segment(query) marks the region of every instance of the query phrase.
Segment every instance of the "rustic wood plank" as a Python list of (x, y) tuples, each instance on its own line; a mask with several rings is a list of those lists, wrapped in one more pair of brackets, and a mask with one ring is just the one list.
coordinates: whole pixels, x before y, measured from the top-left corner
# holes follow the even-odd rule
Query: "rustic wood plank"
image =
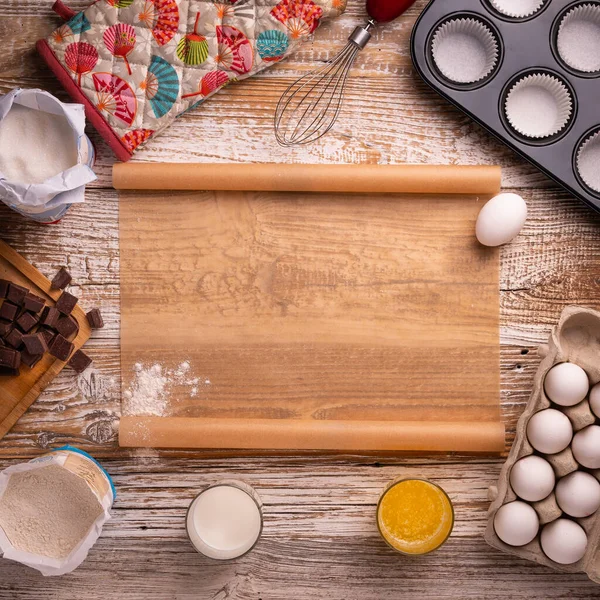
[[(89, 189), (86, 205), (73, 207), (60, 225), (46, 227), (27, 222), (0, 205), (0, 236), (48, 276), (65, 263), (74, 275), (83, 307), (101, 305), (107, 326), (93, 335), (86, 348), (95, 360), (95, 369), (82, 379), (64, 370), (0, 444), (0, 468), (69, 441), (102, 456), (120, 491), (112, 520), (82, 568), (63, 578), (47, 578), (9, 561), (0, 561), (0, 596), (2, 600), (145, 598), (298, 599), (382, 600), (399, 598), (578, 599), (598, 597), (598, 588), (582, 576), (568, 576), (491, 550), (483, 541), (488, 486), (496, 480), (503, 460), (466, 457), (415, 457), (336, 455), (237, 457), (227, 453), (188, 453), (179, 458), (170, 452), (117, 450), (115, 430), (120, 408), (118, 200), (111, 189)], [(379, 30), (354, 67), (347, 101), (338, 127), (320, 144), (299, 149), (279, 149), (274, 143), (271, 126), (272, 113), (279, 94), (296, 76), (331, 55), (365, 13), (361, 2), (351, 2), (344, 17), (321, 28), (291, 59), (245, 83), (230, 87), (199, 110), (187, 114), (135, 156), (142, 161), (342, 162), (502, 164), (505, 187), (523, 192), (531, 214), (522, 236), (501, 251), (501, 357), (502, 411), (510, 436), (529, 394), (539, 359), (534, 348), (545, 339), (563, 307), (572, 302), (598, 307), (600, 233), (596, 217), (429, 90), (414, 74), (406, 48), (410, 27), (427, 0), (420, 0), (404, 18)], [(373, 521), (374, 503), (385, 482), (405, 472), (431, 477), (450, 491), (459, 513), (455, 534), (442, 551), (424, 559), (404, 559), (390, 553), (377, 538)], [(242, 477), (257, 488), (265, 500), (266, 534), (255, 552), (232, 564), (213, 564), (194, 553), (185, 538), (182, 521), (186, 506), (198, 490), (221, 477)], [(0, 93), (19, 86), (44, 88), (68, 99), (32, 49), (36, 39), (48, 35), (60, 21), (51, 11), (52, 0), (6, 0), (0, 4)], [(113, 155), (93, 132), (98, 154), (96, 188), (108, 188)], [(69, 2), (76, 11), (88, 5), (87, 0)]]

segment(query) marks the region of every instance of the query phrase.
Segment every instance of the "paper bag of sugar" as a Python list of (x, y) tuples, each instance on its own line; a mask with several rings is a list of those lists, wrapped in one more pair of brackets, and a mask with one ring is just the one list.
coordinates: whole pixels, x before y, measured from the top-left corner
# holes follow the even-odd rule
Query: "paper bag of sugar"
[(44, 575), (61, 575), (72, 571), (81, 564), (100, 535), (104, 524), (110, 517), (110, 511), (115, 495), (111, 479), (101, 466), (88, 454), (69, 445), (26, 463), (14, 465), (0, 472), (0, 548), (5, 559), (14, 560), (38, 570)]
[(84, 132), (85, 124), (84, 106), (77, 104), (64, 104), (47, 92), (36, 89), (16, 89), (0, 98), (0, 199), (12, 209), (39, 222), (50, 223), (59, 220), (73, 203), (84, 202), (85, 185), (97, 179), (91, 167), (94, 160), (94, 149)]

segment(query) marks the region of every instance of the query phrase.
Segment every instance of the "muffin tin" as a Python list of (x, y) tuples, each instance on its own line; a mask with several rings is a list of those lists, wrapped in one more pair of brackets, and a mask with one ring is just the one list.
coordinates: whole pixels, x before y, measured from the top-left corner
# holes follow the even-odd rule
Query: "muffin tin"
[[(532, 455), (540, 455), (550, 463), (555, 473), (557, 482), (563, 477), (578, 470), (591, 473), (598, 479), (600, 474), (599, 470), (585, 469), (577, 463), (569, 446), (561, 452), (550, 455), (542, 454), (534, 450), (527, 438), (526, 429), (530, 419), (536, 413), (550, 407), (562, 411), (570, 420), (575, 434), (589, 425), (600, 423), (591, 410), (587, 398), (573, 407), (563, 407), (551, 403), (544, 392), (544, 380), (549, 370), (558, 363), (573, 362), (585, 370), (592, 386), (600, 381), (600, 313), (589, 309), (568, 306), (563, 312), (559, 322), (552, 331), (548, 345), (539, 349), (544, 358), (536, 374), (532, 394), (526, 408), (517, 425), (516, 437), (508, 457), (501, 471), (497, 487), (491, 487), (490, 492), (492, 501), (485, 538), (490, 545), (511, 554), (566, 572), (584, 572), (594, 581), (600, 583), (600, 563), (598, 551), (598, 543), (600, 539), (600, 509), (589, 517), (573, 519), (562, 512), (556, 501), (555, 491), (541, 501), (531, 503), (539, 518), (540, 530), (534, 540), (525, 546), (517, 547), (505, 544), (497, 535), (494, 528), (494, 517), (500, 507), (519, 498), (511, 488), (509, 480), (512, 467), (521, 458)], [(567, 565), (559, 564), (549, 559), (542, 550), (539, 539), (543, 526), (559, 518), (565, 518), (575, 521), (584, 528), (588, 539), (586, 552), (582, 559), (575, 563)]]
[(426, 83), (543, 172), (595, 210), (600, 212), (600, 113), (598, 101), (600, 94), (600, 0), (432, 0), (419, 17), (412, 34), (411, 51), (415, 67)]

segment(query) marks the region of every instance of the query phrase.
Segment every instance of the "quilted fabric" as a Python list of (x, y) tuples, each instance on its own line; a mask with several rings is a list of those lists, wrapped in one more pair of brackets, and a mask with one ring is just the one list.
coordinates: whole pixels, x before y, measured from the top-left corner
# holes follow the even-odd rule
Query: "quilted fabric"
[(316, 29), (322, 19), (340, 15), (345, 7), (345, 0), (239, 0), (227, 3), (204, 0), (99, 0), (55, 30), (46, 42), (58, 62), (130, 154), (150, 137), (163, 131), (176, 117), (200, 104), (227, 84), (249, 77), (280, 60), (292, 51), (297, 43)]

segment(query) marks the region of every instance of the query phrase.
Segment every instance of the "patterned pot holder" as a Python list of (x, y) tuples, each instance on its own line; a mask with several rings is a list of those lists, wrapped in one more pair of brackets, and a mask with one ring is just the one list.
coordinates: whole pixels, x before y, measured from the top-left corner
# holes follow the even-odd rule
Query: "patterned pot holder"
[(48, 39), (37, 41), (38, 51), (74, 100), (85, 105), (86, 116), (122, 161), (128, 161), (137, 147), (151, 137), (165, 130), (176, 117), (200, 104), (229, 83), (247, 78), (277, 62), (290, 53), (299, 41), (314, 32), (321, 20), (340, 15), (345, 8), (345, 0), (241, 0), (219, 3), (208, 0), (98, 0), (81, 13), (75, 13), (58, 0), (52, 9), (67, 21), (55, 30)]

